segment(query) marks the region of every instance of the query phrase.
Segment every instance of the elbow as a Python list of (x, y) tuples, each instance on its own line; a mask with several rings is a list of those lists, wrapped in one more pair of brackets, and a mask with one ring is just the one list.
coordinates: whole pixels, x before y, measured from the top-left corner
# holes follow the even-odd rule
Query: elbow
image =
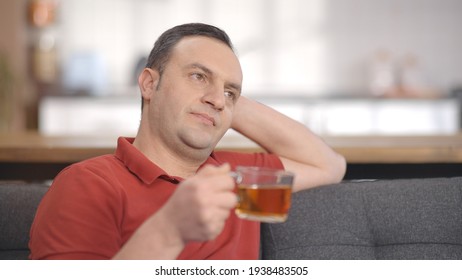
[(346, 160), (342, 155), (338, 154), (336, 154), (336, 158), (335, 159), (330, 165), (328, 169), (328, 178), (329, 184), (333, 184), (338, 183), (342, 181), (346, 173), (347, 168), (347, 164)]
[(285, 159), (283, 163), (286, 170), (292, 171), (297, 174), (294, 186), (294, 192), (324, 185), (336, 184), (342, 181), (345, 175), (347, 166), (345, 158), (341, 155), (336, 153), (332, 156), (322, 165), (318, 165), (304, 164)]
[(337, 167), (336, 178), (335, 178), (337, 183), (343, 180), (344, 177), (346, 173), (347, 168), (347, 164), (346, 160), (342, 155), (338, 154), (337, 155)]

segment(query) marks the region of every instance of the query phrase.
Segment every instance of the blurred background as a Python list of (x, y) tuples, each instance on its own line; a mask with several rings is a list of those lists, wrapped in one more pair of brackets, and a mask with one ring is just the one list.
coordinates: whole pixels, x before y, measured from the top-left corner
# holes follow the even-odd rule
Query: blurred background
[(0, 0), (0, 132), (38, 131), (44, 134), (58, 135), (112, 134), (135, 135), (140, 117), (140, 95), (135, 80), (156, 38), (165, 30), (175, 25), (188, 22), (203, 22), (215, 25), (225, 30), (234, 42), (244, 73), (243, 94), (256, 99), (304, 123), (318, 133), (325, 135), (418, 135), (458, 133), (461, 129), (462, 81), (462, 1), (456, 0), (156, 0)]

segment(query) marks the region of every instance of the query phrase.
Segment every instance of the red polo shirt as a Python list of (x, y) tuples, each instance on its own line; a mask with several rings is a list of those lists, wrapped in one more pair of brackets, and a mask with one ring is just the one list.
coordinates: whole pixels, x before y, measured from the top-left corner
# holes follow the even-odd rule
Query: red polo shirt
[[(115, 155), (105, 155), (77, 163), (60, 172), (39, 206), (31, 230), (29, 246), (31, 250), (30, 259), (109, 259), (114, 256), (142, 223), (165, 203), (183, 179), (170, 176), (148, 159), (132, 145), (133, 139), (127, 138), (119, 138)], [(190, 242), (177, 258), (182, 259), (258, 259), (260, 227), (259, 223), (238, 219), (232, 210), (223, 231), (215, 240), (205, 242)], [(264, 166), (282, 169), (282, 164), (278, 156), (262, 153), (250, 154), (218, 151), (211, 154), (205, 164), (220, 165), (228, 161), (233, 169), (238, 165), (247, 165)]]

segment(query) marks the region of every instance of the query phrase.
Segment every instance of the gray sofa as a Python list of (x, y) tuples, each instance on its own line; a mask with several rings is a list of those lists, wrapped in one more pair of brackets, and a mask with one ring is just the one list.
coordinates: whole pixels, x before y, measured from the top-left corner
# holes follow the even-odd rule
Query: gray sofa
[(345, 182), (341, 184), (321, 187), (298, 193), (293, 196), (293, 204), (287, 222), (280, 224), (263, 224), (262, 229), (262, 259), (437, 259), (462, 259), (462, 177), (456, 178), (408, 179), (353, 182)]
[(48, 188), (48, 184), (44, 183), (28, 183), (17, 181), (19, 182), (0, 182), (0, 259), (4, 259), (16, 260), (27, 259), (29, 254), (28, 244), (29, 238), (29, 230), (35, 214), (38, 204)]
[[(370, 181), (347, 181), (334, 185), (320, 187), (294, 194), (292, 207), (287, 222), (279, 224), (262, 224), (261, 257), (265, 259), (462, 259), (462, 177), (454, 178), (410, 179)], [(27, 259), (29, 253), (28, 248), (29, 230), (36, 208), (48, 185), (40, 183), (0, 182), (0, 259)]]

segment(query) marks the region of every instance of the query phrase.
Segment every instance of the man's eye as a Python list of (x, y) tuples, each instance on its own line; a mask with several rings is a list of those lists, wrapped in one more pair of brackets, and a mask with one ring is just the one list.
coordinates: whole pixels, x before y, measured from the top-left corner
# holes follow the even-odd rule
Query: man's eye
[(200, 81), (204, 81), (205, 80), (205, 76), (203, 74), (199, 73), (192, 73), (191, 76), (194, 80)]
[(233, 100), (235, 100), (237, 95), (233, 92), (231, 91), (225, 91), (224, 94), (226, 98)]

